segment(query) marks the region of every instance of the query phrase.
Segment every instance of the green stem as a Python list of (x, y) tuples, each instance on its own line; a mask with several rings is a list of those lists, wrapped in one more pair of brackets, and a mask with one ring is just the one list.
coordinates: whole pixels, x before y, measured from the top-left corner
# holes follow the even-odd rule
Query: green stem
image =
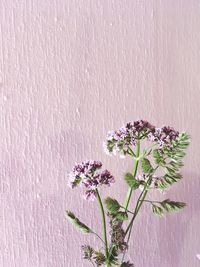
[(125, 234), (127, 234), (135, 219), (142, 205), (147, 194), (148, 190), (145, 190), (143, 195), (142, 199), (138, 201), (139, 205), (136, 206), (138, 206), (136, 211), (135, 212), (134, 217), (133, 215), (132, 219), (129, 224), (125, 232)]
[[(128, 245), (130, 238), (133, 225), (133, 223), (143, 203), (148, 191), (147, 188), (148, 184), (150, 179), (149, 179), (146, 184), (138, 199), (133, 213), (134, 213), (134, 214), (125, 232), (125, 234), (126, 236), (128, 232), (129, 234), (128, 233), (127, 243), (126, 241), (127, 245)], [(122, 263), (125, 257), (126, 251), (125, 251), (122, 258)]]
[[(131, 197), (133, 189), (134, 188), (129, 187), (126, 197), (124, 205), (126, 211), (128, 208), (128, 207)], [(133, 175), (134, 179), (135, 179), (137, 172), (139, 161), (140, 160), (135, 159), (134, 162)], [(140, 141), (138, 141), (136, 148), (136, 156), (138, 159), (140, 152)]]
[(96, 189), (97, 200), (98, 200), (99, 205), (101, 213), (102, 220), (103, 232), (103, 238), (104, 242), (105, 252), (106, 260), (108, 257), (108, 246), (107, 237), (106, 226), (105, 213), (104, 208), (102, 203), (101, 198), (99, 194), (98, 189)]
[(95, 232), (93, 230), (91, 233), (98, 237), (101, 241), (105, 244), (104, 240)]
[(135, 214), (131, 211), (120, 205), (121, 208), (125, 210), (126, 210), (126, 212), (130, 213), (134, 215)]
[[(162, 202), (158, 201), (155, 201), (147, 200), (143, 200), (143, 202), (152, 203), (158, 203), (158, 204)], [(141, 201), (141, 200), (140, 199), (140, 201)]]
[[(133, 213), (134, 213), (134, 214), (125, 232), (125, 234), (126, 236), (128, 232), (129, 233), (128, 235), (127, 242), (126, 240), (127, 245), (128, 245), (130, 238), (133, 225), (133, 223), (136, 217), (138, 212), (141, 207), (141, 206), (139, 207), (141, 199), (144, 193), (144, 192), (148, 192), (144, 190), (146, 190), (146, 185), (143, 190), (140, 194), (138, 199)], [(124, 251), (122, 259), (122, 263), (125, 257), (126, 251)], [(145, 195), (146, 197), (146, 194)]]
[(145, 198), (148, 192), (147, 187), (149, 190), (148, 186), (149, 188), (149, 182), (151, 181), (151, 177), (159, 167), (160, 166), (156, 166), (156, 167), (151, 175), (147, 181), (145, 186), (138, 199), (136, 205), (134, 212), (133, 212), (134, 214), (125, 232), (125, 234), (127, 234), (135, 219), (144, 201), (149, 202), (148, 200), (145, 200)]

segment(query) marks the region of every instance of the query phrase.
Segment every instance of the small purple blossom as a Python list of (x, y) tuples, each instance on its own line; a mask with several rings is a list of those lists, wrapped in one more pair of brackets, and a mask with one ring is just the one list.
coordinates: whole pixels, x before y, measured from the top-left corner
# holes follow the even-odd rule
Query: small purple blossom
[(146, 138), (150, 141), (154, 142), (158, 144), (159, 148), (167, 147), (171, 147), (172, 141), (178, 137), (179, 133), (172, 128), (165, 126), (161, 128), (157, 128), (148, 122), (144, 120), (139, 120), (128, 123), (116, 131), (112, 131), (108, 132), (106, 140), (103, 145), (105, 150), (106, 154), (111, 155), (116, 155), (118, 152), (120, 155), (120, 157), (124, 157), (127, 154), (131, 154), (130, 150), (132, 146), (135, 146), (138, 140), (141, 140)]
[(163, 146), (171, 147), (172, 141), (177, 140), (175, 139), (179, 136), (179, 132), (174, 130), (173, 128), (168, 126), (169, 127), (165, 126), (161, 128), (155, 128), (155, 130), (149, 133), (148, 136), (148, 137), (151, 141), (156, 142), (158, 143), (160, 148), (165, 147)]
[(155, 129), (155, 127), (148, 122), (143, 120), (137, 120), (139, 121), (130, 122), (125, 125), (118, 130), (116, 131), (110, 131), (107, 136), (106, 141), (104, 144), (104, 149), (107, 154), (111, 154), (116, 155), (118, 151), (122, 156), (127, 154), (131, 146), (135, 146), (137, 141), (137, 140), (145, 138), (147, 134)]
[(69, 178), (68, 185), (72, 188), (74, 188), (80, 185), (85, 186), (86, 190), (84, 198), (87, 199), (94, 199), (96, 196), (96, 191), (97, 187), (104, 185), (110, 186), (114, 182), (114, 178), (111, 173), (107, 170), (102, 171), (100, 172), (101, 166), (102, 168), (102, 164), (100, 161), (88, 160), (76, 164), (73, 169), (68, 175), (68, 180)]

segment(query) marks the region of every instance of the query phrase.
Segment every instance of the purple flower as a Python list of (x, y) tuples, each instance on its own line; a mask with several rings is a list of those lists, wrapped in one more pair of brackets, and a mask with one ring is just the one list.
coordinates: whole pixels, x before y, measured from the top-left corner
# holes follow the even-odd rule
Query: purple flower
[(133, 122), (129, 122), (118, 130), (108, 132), (106, 140), (103, 145), (105, 152), (109, 155), (116, 155), (118, 152), (122, 158), (127, 154), (131, 154), (131, 147), (136, 145), (137, 141), (147, 138), (150, 141), (154, 142), (158, 144), (159, 148), (166, 147), (170, 147), (173, 141), (178, 137), (179, 133), (172, 128), (165, 126), (161, 128), (157, 128), (148, 122), (144, 120), (138, 120)]
[(125, 154), (129, 153), (129, 148), (136, 145), (137, 140), (143, 139), (151, 132), (155, 130), (155, 127), (148, 122), (143, 120), (137, 120), (139, 121), (130, 122), (125, 125), (118, 130), (116, 131), (110, 131), (107, 136), (106, 141), (104, 144), (104, 148), (106, 153), (110, 155), (112, 155), (110, 154), (116, 155), (118, 151), (122, 156), (127, 155)]
[(102, 164), (100, 161), (88, 160), (89, 161), (84, 161), (75, 165), (73, 169), (69, 174), (68, 176), (69, 180), (68, 185), (72, 188), (76, 187), (80, 185), (84, 186), (86, 189), (85, 195), (85, 199), (94, 199), (96, 195), (96, 191), (97, 187), (104, 185), (110, 186), (114, 181), (114, 178), (108, 170), (100, 171)]
[(172, 143), (172, 141), (177, 140), (175, 139), (179, 136), (179, 132), (174, 130), (173, 128), (168, 126), (169, 127), (165, 126), (161, 128), (155, 128), (155, 130), (149, 133), (148, 136), (148, 137), (151, 141), (156, 142), (158, 143), (160, 148), (164, 147), (171, 147)]

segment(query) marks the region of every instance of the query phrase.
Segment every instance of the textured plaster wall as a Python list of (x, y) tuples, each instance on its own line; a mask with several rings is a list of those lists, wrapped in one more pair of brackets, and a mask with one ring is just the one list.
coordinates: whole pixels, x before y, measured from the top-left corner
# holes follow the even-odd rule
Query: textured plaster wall
[[(172, 197), (188, 203), (188, 207), (180, 213), (162, 218), (154, 217), (146, 206), (136, 222), (130, 248), (129, 259), (134, 261), (137, 267), (199, 267), (200, 263), (196, 257), (200, 250), (200, 236), (199, 232), (200, 214), (200, 154), (200, 111), (200, 1), (196, 0), (161, 0), (136, 1), (104, 0), (0, 0), (0, 267), (81, 267), (89, 265), (81, 260), (80, 245), (86, 243), (95, 244), (94, 238), (81, 235), (66, 222), (63, 211), (67, 208), (74, 210), (85, 221), (100, 231), (100, 223), (95, 203), (88, 203), (82, 200), (77, 191), (71, 192), (66, 185), (66, 174), (76, 161), (91, 158), (102, 160), (105, 166), (113, 172), (118, 181), (111, 189), (105, 189), (103, 194), (116, 195), (122, 200), (126, 190), (121, 178), (124, 172), (132, 168), (132, 162), (108, 157), (103, 153), (102, 142), (108, 130), (118, 128), (126, 121), (145, 118), (158, 126), (169, 124), (180, 130), (187, 130), (193, 138), (183, 171), (184, 180), (172, 188), (165, 197)], [(152, 197), (163, 197), (158, 194)]]

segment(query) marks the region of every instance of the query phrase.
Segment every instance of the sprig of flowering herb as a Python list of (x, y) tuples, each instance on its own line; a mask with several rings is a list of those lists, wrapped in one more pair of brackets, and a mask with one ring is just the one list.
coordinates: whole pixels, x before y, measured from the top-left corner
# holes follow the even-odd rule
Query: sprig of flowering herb
[(179, 137), (179, 132), (168, 126), (164, 126), (161, 128), (157, 128), (148, 122), (144, 120), (137, 120), (139, 121), (130, 122), (123, 126), (118, 130), (108, 132), (106, 140), (103, 144), (105, 152), (110, 155), (116, 155), (118, 152), (122, 157), (128, 154), (133, 155), (131, 147), (135, 146), (138, 140), (141, 140), (147, 138), (147, 140), (151, 141), (158, 144), (158, 148), (168, 147), (172, 147), (172, 141), (174, 141)]
[(96, 189), (100, 186), (105, 185), (110, 186), (113, 182), (114, 184), (114, 178), (112, 174), (107, 170), (102, 171), (100, 172), (101, 167), (102, 169), (102, 164), (100, 161), (88, 160), (76, 164), (71, 172), (69, 173), (68, 178), (69, 179), (68, 184), (71, 188), (74, 188), (80, 185), (84, 186), (86, 189), (85, 194), (85, 198), (88, 199), (94, 199), (96, 196)]
[(139, 120), (134, 122), (130, 122), (120, 128), (119, 130), (113, 131), (108, 132), (106, 140), (104, 143), (104, 149), (107, 154), (111, 155), (115, 155), (119, 152), (122, 157), (126, 155), (127, 154), (131, 154), (130, 148), (136, 145), (137, 141), (138, 140), (143, 139), (151, 132), (155, 131), (155, 127), (148, 122), (143, 120)]
[(171, 127), (167, 126), (165, 126), (161, 128), (156, 128), (148, 134), (148, 139), (151, 141), (155, 142), (159, 144), (159, 148), (168, 147), (172, 147), (172, 141), (176, 140), (179, 135), (179, 132), (175, 130)]
[[(100, 161), (88, 160), (76, 164), (68, 176), (70, 188), (74, 188), (80, 186), (85, 188), (85, 199), (92, 199), (96, 197), (101, 212), (102, 228), (102, 238), (96, 233), (78, 219), (72, 212), (68, 211), (66, 215), (69, 221), (84, 233), (90, 234), (94, 234), (102, 241), (104, 245), (103, 249), (96, 250), (89, 246), (82, 246), (84, 260), (88, 260), (93, 266), (122, 267), (133, 267), (135, 266), (124, 258), (128, 250), (133, 224), (144, 203), (149, 203), (154, 214), (162, 216), (170, 212), (178, 211), (185, 207), (186, 203), (174, 201), (167, 199), (161, 201), (155, 200), (148, 200), (147, 197), (153, 189), (162, 191), (168, 188), (175, 183), (182, 179), (181, 170), (183, 166), (183, 159), (186, 154), (186, 150), (190, 142), (188, 134), (184, 132), (180, 133), (171, 127), (165, 126), (159, 128), (144, 120), (136, 120), (138, 121), (129, 122), (119, 129), (108, 133), (104, 147), (107, 154), (112, 155), (118, 154), (122, 157), (129, 155), (133, 158), (134, 163), (132, 172), (128, 172), (123, 176), (128, 188), (127, 194), (123, 206), (116, 198), (107, 197), (103, 203), (98, 188), (104, 185), (110, 186), (114, 181), (113, 175), (107, 170), (102, 170), (102, 164)], [(132, 211), (128, 208), (130, 203), (133, 191), (139, 189), (141, 190)], [(152, 144), (143, 148), (142, 145), (144, 139)], [(106, 214), (109, 220), (110, 231), (107, 231)], [(107, 214), (105, 213), (104, 204), (107, 210)], [(129, 223), (124, 225), (124, 220)]]

